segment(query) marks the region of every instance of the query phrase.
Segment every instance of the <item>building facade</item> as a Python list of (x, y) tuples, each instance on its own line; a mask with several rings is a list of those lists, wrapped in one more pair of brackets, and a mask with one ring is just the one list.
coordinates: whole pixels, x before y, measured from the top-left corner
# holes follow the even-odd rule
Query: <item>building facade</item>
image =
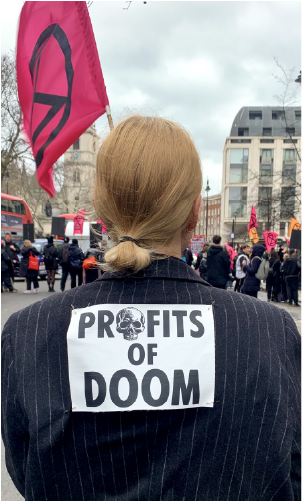
[[(221, 213), (221, 193), (213, 195), (207, 197), (206, 195), (202, 197), (200, 209), (199, 213), (199, 217), (196, 228), (196, 234), (207, 235), (206, 242), (212, 242), (213, 235), (220, 235)], [(208, 225), (206, 225), (207, 211), (207, 204), (208, 206)]]
[(262, 231), (273, 230), (283, 237), (288, 235), (288, 228), (291, 216), (301, 221), (301, 184), (300, 180), (301, 168), (301, 109), (294, 107), (283, 108), (279, 107), (243, 107), (236, 116), (231, 128), (230, 136), (226, 139), (223, 154), (223, 164), (221, 206), (221, 233), (224, 241), (231, 240), (231, 233), (234, 227), (235, 241), (241, 244), (248, 240), (247, 226), (250, 219), (252, 205), (256, 208), (258, 224), (258, 236), (262, 239)]

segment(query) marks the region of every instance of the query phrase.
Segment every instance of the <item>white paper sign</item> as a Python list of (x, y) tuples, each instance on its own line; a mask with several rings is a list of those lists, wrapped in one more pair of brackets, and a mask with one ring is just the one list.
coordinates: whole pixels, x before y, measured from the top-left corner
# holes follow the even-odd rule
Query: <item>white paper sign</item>
[(140, 305), (102, 304), (80, 309), (73, 310), (70, 325), (67, 333), (70, 387), (73, 411), (90, 411), (94, 412), (190, 408), (197, 407), (213, 407), (215, 380), (215, 350), (214, 323), (212, 305), (180, 305), (146, 304)]

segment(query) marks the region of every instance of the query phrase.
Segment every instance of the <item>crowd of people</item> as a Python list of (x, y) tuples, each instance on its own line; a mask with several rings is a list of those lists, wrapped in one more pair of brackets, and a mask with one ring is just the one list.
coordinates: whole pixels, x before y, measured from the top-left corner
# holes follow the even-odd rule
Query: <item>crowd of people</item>
[[(252, 249), (248, 243), (239, 247), (235, 257), (231, 260), (228, 246), (222, 246), (220, 235), (214, 235), (212, 244), (206, 243), (195, 261), (191, 251), (187, 248), (183, 254), (183, 260), (197, 272), (203, 279), (216, 288), (227, 289), (229, 283), (232, 289), (235, 282), (233, 290), (257, 298), (261, 285), (261, 280), (265, 280), (268, 302), (284, 302), (294, 306), (299, 306), (298, 299), (299, 282), (301, 267), (301, 256), (293, 249), (280, 245), (278, 251), (274, 248), (268, 253), (263, 245), (255, 244)], [(261, 276), (260, 266), (263, 261), (264, 271)]]
[[(42, 251), (42, 255), (47, 273), (48, 292), (55, 292), (55, 275), (60, 265), (62, 272), (60, 286), (62, 293), (65, 289), (68, 276), (71, 280), (71, 289), (83, 284), (83, 276), (86, 283), (94, 282), (102, 273), (99, 264), (103, 261), (104, 249), (101, 249), (97, 243), (93, 242), (90, 247), (85, 253), (80, 249), (77, 238), (70, 241), (69, 237), (65, 236), (63, 245), (58, 248), (54, 245), (53, 237), (50, 236)], [(17, 254), (21, 254), (22, 258), (19, 264), (19, 277), (25, 278), (26, 288), (23, 293), (27, 294), (32, 293), (37, 294), (39, 289), (38, 275), (39, 273), (39, 268), (31, 268), (30, 256), (38, 257), (39, 252), (29, 239), (25, 239), (23, 243), (22, 249), (12, 240), (11, 236), (8, 232), (5, 236), (5, 241), (1, 240), (1, 269), (2, 275), (1, 292), (8, 292), (15, 293), (18, 291), (14, 286), (14, 265), (18, 260)], [(33, 283), (33, 291), (31, 288)]]

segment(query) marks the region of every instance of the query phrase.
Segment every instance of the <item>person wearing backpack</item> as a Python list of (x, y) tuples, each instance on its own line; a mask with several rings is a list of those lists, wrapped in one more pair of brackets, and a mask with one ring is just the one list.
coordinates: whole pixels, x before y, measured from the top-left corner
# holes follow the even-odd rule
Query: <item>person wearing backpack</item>
[(69, 237), (65, 236), (64, 239), (64, 243), (59, 250), (59, 262), (62, 268), (62, 275), (60, 287), (62, 293), (65, 289), (66, 282), (68, 275), (70, 271), (69, 250)]
[(249, 265), (250, 261), (248, 255), (249, 257), (250, 250), (250, 246), (247, 245), (246, 244), (234, 259), (234, 264), (233, 271), (235, 275), (236, 281), (234, 291), (240, 292), (244, 282), (246, 275), (246, 274), (243, 270), (243, 261), (245, 265)]
[(69, 258), (70, 266), (71, 284), (71, 288), (76, 288), (76, 279), (78, 276), (78, 286), (81, 286), (83, 282), (83, 273), (82, 266), (84, 258), (84, 255), (82, 251), (78, 246), (78, 239), (72, 239), (72, 243), (69, 246)]
[(89, 248), (84, 255), (83, 268), (85, 271), (85, 284), (90, 283), (98, 279), (100, 268), (97, 266), (104, 261), (104, 254), (100, 248), (98, 243), (93, 242)]
[(265, 252), (265, 247), (259, 244), (253, 245), (251, 260), (250, 264), (243, 264), (243, 270), (246, 274), (245, 280), (243, 285), (241, 289), (241, 292), (247, 295), (257, 298), (258, 291), (260, 291), (261, 280), (256, 277), (259, 268), (262, 262), (262, 258)]
[(58, 269), (58, 264), (57, 260), (58, 256), (58, 252), (53, 243), (53, 238), (51, 235), (48, 239), (48, 244), (45, 245), (43, 251), (43, 255), (46, 271), (47, 269), (47, 281), (49, 289), (48, 292), (55, 292), (54, 287), (56, 270)]
[(280, 271), (281, 261), (280, 263), (278, 252), (273, 249), (270, 254), (269, 265), (269, 270), (266, 282), (267, 300), (268, 302), (273, 301), (279, 302), (279, 295), (281, 291), (281, 284)]

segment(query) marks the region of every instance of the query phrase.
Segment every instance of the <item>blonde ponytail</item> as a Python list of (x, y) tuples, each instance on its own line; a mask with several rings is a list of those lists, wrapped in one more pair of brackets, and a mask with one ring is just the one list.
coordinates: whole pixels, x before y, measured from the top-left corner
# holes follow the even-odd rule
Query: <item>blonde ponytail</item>
[[(94, 196), (94, 205), (97, 214), (107, 227), (110, 239), (105, 257), (106, 263), (102, 268), (109, 271), (138, 271), (148, 266), (152, 260), (156, 259), (155, 252), (169, 243), (180, 229), (185, 229), (186, 220), (197, 196), (201, 191), (202, 181), (200, 158), (194, 144), (188, 133), (178, 125), (170, 121), (157, 117), (144, 117), (136, 115), (125, 120), (112, 130), (102, 144), (98, 152)], [(125, 235), (137, 241), (137, 243), (129, 241), (119, 242)]]

